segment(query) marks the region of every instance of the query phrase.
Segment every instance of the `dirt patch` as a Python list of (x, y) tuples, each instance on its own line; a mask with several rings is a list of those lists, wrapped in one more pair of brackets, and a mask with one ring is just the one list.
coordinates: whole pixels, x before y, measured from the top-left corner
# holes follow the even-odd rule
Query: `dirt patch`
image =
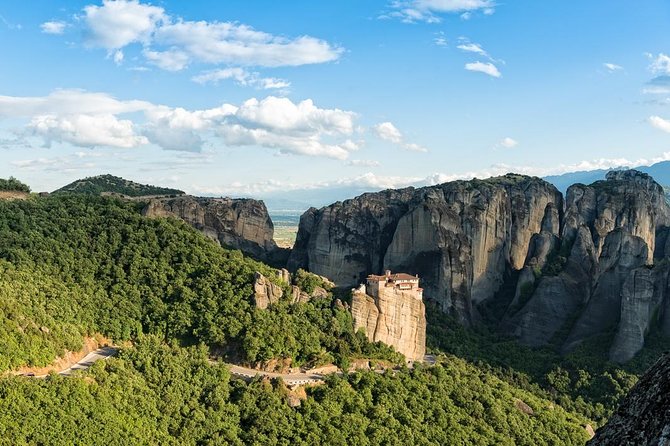
[(68, 352), (62, 356), (55, 359), (50, 365), (43, 367), (31, 367), (25, 366), (13, 371), (6, 373), (13, 375), (19, 375), (42, 376), (47, 375), (52, 372), (59, 372), (67, 369), (78, 362), (91, 352), (101, 347), (105, 346), (112, 345), (111, 340), (101, 335), (94, 335), (93, 337), (84, 337), (84, 346), (81, 351), (73, 352)]
[(19, 200), (23, 200), (27, 199), (30, 195), (29, 193), (17, 191), (0, 191), (0, 200), (13, 200), (17, 199)]

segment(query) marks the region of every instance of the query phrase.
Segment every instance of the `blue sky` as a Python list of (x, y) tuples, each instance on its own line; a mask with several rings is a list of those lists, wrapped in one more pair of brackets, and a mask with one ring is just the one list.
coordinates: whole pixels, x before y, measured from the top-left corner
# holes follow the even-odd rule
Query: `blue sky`
[(175, 2), (177, 1), (0, 1), (0, 176), (14, 175), (40, 190), (51, 190), (82, 176), (111, 173), (144, 182), (182, 188), (190, 193), (264, 196), (338, 187), (367, 189), (432, 184), (457, 178), (484, 177), (512, 171), (542, 176), (576, 170), (646, 164), (670, 158), (670, 4), (666, 1), (570, 1), (416, 0), (380, 1), (340, 0), (336, 2), (248, 0)]

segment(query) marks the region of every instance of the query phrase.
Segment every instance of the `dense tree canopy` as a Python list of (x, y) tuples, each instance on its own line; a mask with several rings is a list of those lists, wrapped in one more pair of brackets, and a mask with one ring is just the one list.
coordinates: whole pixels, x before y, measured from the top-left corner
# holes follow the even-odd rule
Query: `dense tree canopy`
[(31, 199), (26, 201), (0, 201), (0, 272), (0, 327), (0, 371), (24, 364), (45, 365), (63, 350), (75, 348), (84, 333), (99, 332), (116, 340), (132, 340), (142, 333), (160, 334), (166, 341), (175, 340), (188, 344), (201, 342), (211, 346), (233, 346), (245, 361), (252, 363), (278, 358), (291, 358), (294, 364), (336, 360), (362, 355), (399, 360), (399, 356), (383, 345), (370, 345), (354, 333), (351, 319), (346, 311), (329, 300), (295, 305), (283, 301), (265, 311), (256, 309), (251, 301), (254, 272), (259, 271), (269, 277), (276, 276), (269, 267), (244, 257), (240, 252), (221, 249), (191, 227), (177, 220), (143, 218), (138, 211), (140, 205), (114, 199), (80, 195), (66, 195)]

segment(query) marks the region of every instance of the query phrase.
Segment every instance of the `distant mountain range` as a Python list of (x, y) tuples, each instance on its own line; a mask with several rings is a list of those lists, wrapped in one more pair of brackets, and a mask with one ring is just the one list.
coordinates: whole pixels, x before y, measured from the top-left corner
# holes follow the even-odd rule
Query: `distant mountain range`
[[(596, 181), (603, 180), (608, 172), (614, 170), (624, 170), (628, 168), (622, 168), (618, 169), (603, 169), (588, 171), (580, 171), (567, 173), (560, 175), (549, 176), (542, 178), (557, 187), (564, 195), (570, 185), (579, 183), (588, 185)], [(651, 175), (657, 182), (665, 187), (670, 186), (670, 161), (664, 161), (648, 166), (635, 167), (636, 170)]]

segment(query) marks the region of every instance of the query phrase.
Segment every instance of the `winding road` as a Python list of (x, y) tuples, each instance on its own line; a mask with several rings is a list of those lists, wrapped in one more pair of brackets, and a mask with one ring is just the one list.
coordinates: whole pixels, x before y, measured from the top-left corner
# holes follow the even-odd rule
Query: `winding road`
[[(297, 386), (309, 384), (319, 384), (323, 383), (326, 375), (333, 373), (342, 374), (341, 370), (328, 373), (277, 373), (262, 371), (224, 362), (223, 364), (227, 366), (233, 376), (248, 381), (253, 379), (258, 376), (273, 378), (281, 378), (288, 386)], [(62, 376), (71, 376), (74, 372), (87, 370), (96, 362), (102, 360), (106, 360), (118, 353), (119, 347), (105, 346), (92, 351), (79, 361), (71, 366), (57, 373)], [(426, 355), (425, 362), (431, 365), (435, 364), (435, 357), (431, 355)], [(24, 375), (36, 378), (45, 378), (49, 375)], [(210, 361), (214, 364), (217, 361)]]

